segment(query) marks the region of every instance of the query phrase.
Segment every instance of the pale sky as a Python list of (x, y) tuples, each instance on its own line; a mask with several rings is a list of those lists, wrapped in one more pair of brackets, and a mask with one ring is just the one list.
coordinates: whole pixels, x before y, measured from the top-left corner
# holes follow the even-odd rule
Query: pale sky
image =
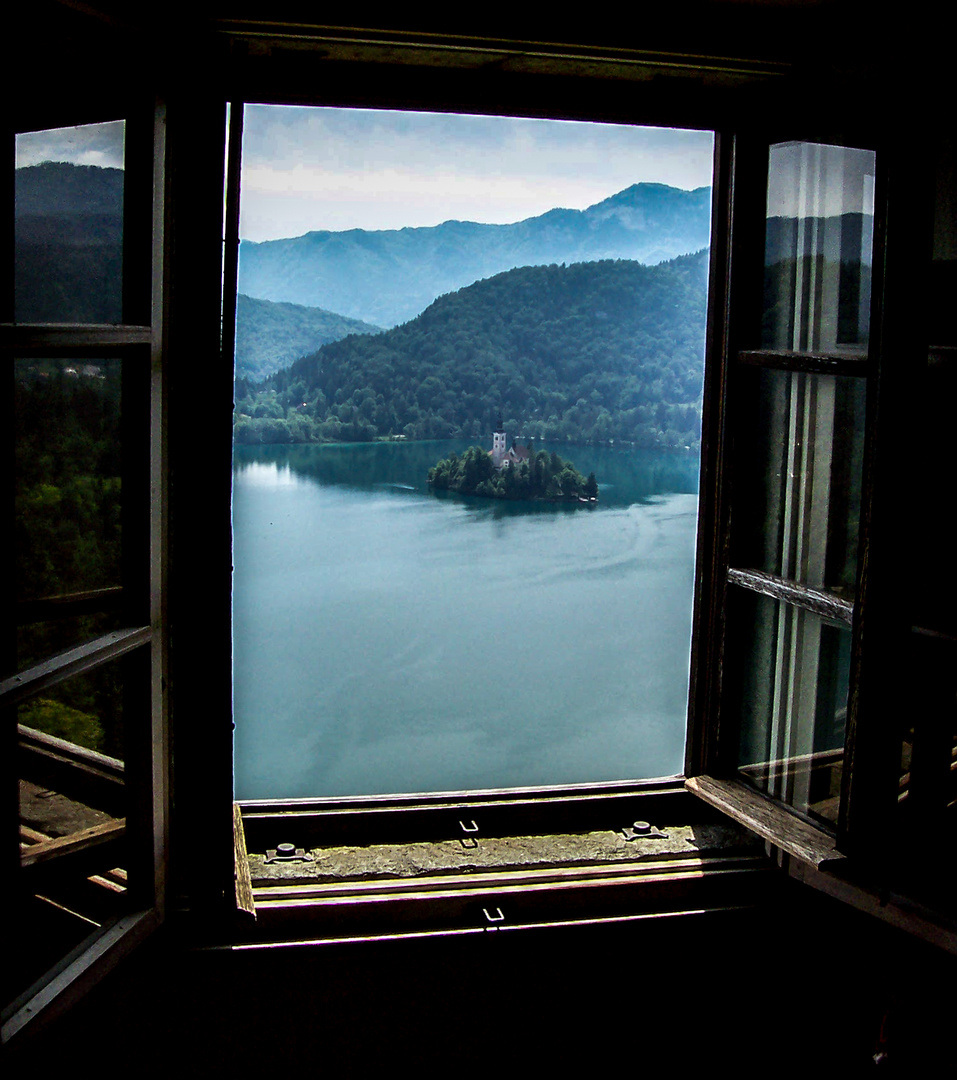
[(125, 125), (123, 121), (103, 123), (22, 133), (16, 136), (16, 167), (20, 168), (49, 161), (120, 168), (124, 168), (124, 139)]
[(768, 216), (806, 217), (829, 216), (852, 212), (874, 214), (875, 153), (871, 151), (805, 142), (790, 142), (773, 145), (770, 150), (768, 197)]
[(578, 122), (372, 110), (255, 105), (245, 108), (240, 235), (251, 241), (296, 236), (312, 230), (381, 229), (434, 225), (453, 219), (495, 223), (513, 223), (557, 207), (583, 209), (637, 182), (659, 182), (686, 189), (711, 185), (712, 133)]

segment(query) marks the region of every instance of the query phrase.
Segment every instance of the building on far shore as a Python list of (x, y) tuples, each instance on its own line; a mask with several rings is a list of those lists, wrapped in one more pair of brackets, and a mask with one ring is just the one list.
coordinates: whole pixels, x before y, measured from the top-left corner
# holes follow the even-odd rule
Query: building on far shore
[(495, 431), (493, 435), (492, 449), (489, 453), (494, 466), (498, 470), (519, 465), (530, 460), (530, 448), (519, 446), (513, 441), (512, 445), (506, 450), (507, 436), (505, 431)]

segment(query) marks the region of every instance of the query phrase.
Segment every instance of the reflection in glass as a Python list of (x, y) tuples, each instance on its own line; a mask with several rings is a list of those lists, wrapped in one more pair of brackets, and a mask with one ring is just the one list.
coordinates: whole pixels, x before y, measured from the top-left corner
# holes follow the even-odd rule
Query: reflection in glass
[(813, 817), (836, 823), (839, 802), (848, 691), (851, 633), (848, 627), (832, 623), (811, 612), (748, 591), (735, 589), (729, 632), (729, 674), (736, 687), (741, 721), (738, 764), (740, 774), (762, 791)]
[(5, 958), (16, 993), (103, 925), (128, 908), (127, 797), (124, 740), (124, 698), (128, 692), (128, 661), (104, 665), (87, 674), (61, 683), (16, 707), (21, 879), (23, 889), (19, 894), (18, 931)]
[(124, 200), (124, 121), (23, 133), (16, 136), (15, 221), (15, 319), (20, 322), (118, 323), (122, 321), (122, 252)]
[(742, 369), (753, 417), (742, 426), (737, 458), (740, 494), (736, 515), (734, 565), (761, 570), (815, 588), (826, 589), (850, 599), (855, 590), (863, 455), (865, 388), (863, 379), (754, 368)]
[(790, 142), (770, 147), (765, 264), (765, 308), (762, 343), (765, 348), (806, 352), (860, 351), (866, 347), (868, 336), (873, 235), (875, 155), (870, 151), (818, 144)]
[(14, 560), (18, 622), (17, 664), (20, 668), (116, 626), (116, 619), (107, 612), (114, 606), (121, 582), (121, 373), (119, 360), (18, 359), (14, 363), (15, 501), (16, 517)]

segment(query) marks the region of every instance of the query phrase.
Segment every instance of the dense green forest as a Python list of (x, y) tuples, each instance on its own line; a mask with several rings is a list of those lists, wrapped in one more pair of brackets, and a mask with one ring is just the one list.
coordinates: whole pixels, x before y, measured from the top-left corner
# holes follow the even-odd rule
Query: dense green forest
[(239, 293), (237, 300), (235, 359), (236, 377), (258, 382), (303, 356), (332, 341), (340, 340), (350, 334), (377, 333), (381, 328), (319, 308), (254, 299)]
[[(16, 520), (14, 558), (15, 599), (21, 612), (35, 601), (120, 586), (122, 549), (121, 434), (121, 374), (119, 361), (17, 360), (14, 380), (15, 494)], [(122, 758), (122, 695), (119, 665), (113, 664), (55, 686), (44, 698), (34, 698), (19, 708), (18, 722)], [(107, 612), (39, 621), (18, 620), (17, 663), (18, 669), (115, 627), (116, 616)]]
[(528, 461), (496, 471), (488, 451), (479, 446), (469, 447), (462, 455), (452, 454), (429, 469), (428, 481), (432, 490), (449, 490), (462, 494), (471, 494), (488, 497), (521, 500), (544, 499), (579, 503), (580, 498), (595, 500), (598, 494), (597, 480), (593, 472), (586, 480), (571, 463), (564, 460), (556, 453), (543, 450), (536, 452), (530, 444)]
[(707, 254), (700, 252), (651, 267), (624, 260), (520, 268), (494, 276), (439, 299), (411, 322), (375, 336), (353, 336), (326, 346), (259, 384), (237, 381), (236, 442), (252, 444), (329, 441), (367, 441), (396, 435), (414, 439), (458, 437), (484, 439), (501, 423), (508, 432), (528, 438), (582, 442), (630, 441), (645, 447), (699, 446), (706, 302)]

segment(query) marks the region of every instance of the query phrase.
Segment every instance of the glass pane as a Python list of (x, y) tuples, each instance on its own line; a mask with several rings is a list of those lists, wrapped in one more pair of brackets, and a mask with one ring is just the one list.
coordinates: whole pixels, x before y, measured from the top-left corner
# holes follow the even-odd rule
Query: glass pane
[(726, 651), (731, 707), (740, 716), (739, 773), (762, 791), (811, 816), (832, 822), (837, 821), (847, 705), (851, 636), (849, 628), (829, 622), (807, 611), (743, 589), (732, 589)]
[(742, 367), (740, 377), (750, 417), (743, 417), (738, 429), (735, 458), (735, 511), (733, 564), (773, 574), (853, 599), (856, 581), (864, 433), (865, 384), (863, 379)]
[(20, 322), (118, 323), (122, 321), (122, 264), (124, 193), (124, 121), (22, 133), (16, 136), (15, 227), (15, 319)]
[(14, 363), (15, 492), (16, 521), (14, 559), (18, 616), (17, 667), (22, 667), (117, 626), (117, 616), (108, 612), (117, 606), (121, 581), (121, 457), (121, 360), (17, 359)]
[(875, 156), (871, 151), (811, 143), (789, 142), (770, 147), (765, 264), (765, 308), (762, 340), (764, 348), (825, 353), (864, 350), (868, 337), (873, 231)]

